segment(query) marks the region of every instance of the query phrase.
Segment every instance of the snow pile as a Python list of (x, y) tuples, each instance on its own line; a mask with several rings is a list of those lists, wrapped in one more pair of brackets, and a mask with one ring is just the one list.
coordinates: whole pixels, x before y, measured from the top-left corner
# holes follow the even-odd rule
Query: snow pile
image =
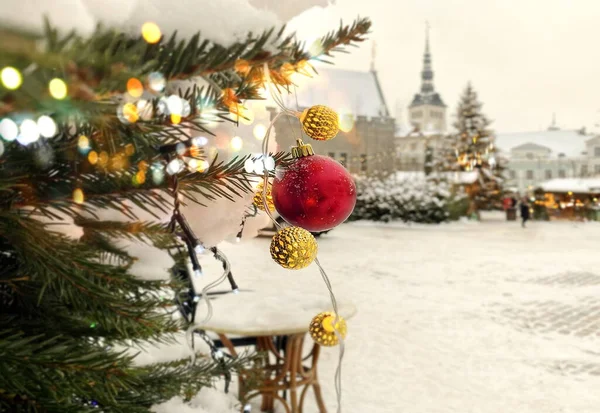
[(372, 178), (358, 178), (357, 183), (357, 203), (350, 220), (358, 220), (362, 219), (387, 222), (397, 220), (408, 222), (431, 223), (439, 223), (449, 219), (448, 204), (455, 199), (451, 192), (451, 185), (445, 180), (434, 179), (420, 175), (414, 175), (409, 178), (402, 175), (392, 175), (384, 179)]

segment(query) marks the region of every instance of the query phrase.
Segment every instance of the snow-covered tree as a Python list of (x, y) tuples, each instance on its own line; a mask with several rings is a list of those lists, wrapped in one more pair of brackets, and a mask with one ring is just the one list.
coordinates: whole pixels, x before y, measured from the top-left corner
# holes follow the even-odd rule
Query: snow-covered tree
[(357, 202), (350, 220), (367, 220), (389, 222), (394, 220), (407, 222), (426, 223), (439, 223), (449, 219), (448, 205), (461, 197), (453, 195), (450, 184), (433, 176), (427, 177), (421, 173), (411, 173), (407, 174), (400, 172), (382, 179), (376, 178), (362, 178), (357, 180)]
[(498, 155), (494, 140), (494, 133), (489, 127), (491, 122), (482, 111), (483, 104), (479, 101), (477, 94), (469, 82), (460, 98), (456, 112), (456, 119), (453, 125), (455, 131), (444, 139), (442, 147), (438, 154), (436, 168), (440, 171), (466, 171), (479, 170), (479, 178), (477, 186), (472, 193), (477, 209), (488, 209), (497, 207), (501, 204), (504, 162)]

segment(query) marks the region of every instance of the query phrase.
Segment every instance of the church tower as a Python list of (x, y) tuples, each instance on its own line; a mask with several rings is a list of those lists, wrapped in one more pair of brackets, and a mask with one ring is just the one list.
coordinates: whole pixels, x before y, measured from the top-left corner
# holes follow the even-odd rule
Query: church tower
[(432, 69), (430, 48), (429, 43), (429, 25), (427, 25), (426, 34), (425, 50), (423, 64), (423, 69), (421, 73), (421, 91), (415, 95), (409, 107), (409, 120), (411, 125), (415, 127), (420, 131), (425, 133), (429, 132), (442, 134), (446, 132), (446, 107), (439, 94), (435, 92), (433, 81), (434, 74)]

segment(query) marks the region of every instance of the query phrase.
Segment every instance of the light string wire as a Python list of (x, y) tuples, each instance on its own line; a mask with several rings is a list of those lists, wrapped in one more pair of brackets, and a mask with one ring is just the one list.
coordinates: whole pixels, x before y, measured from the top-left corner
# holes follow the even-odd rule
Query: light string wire
[[(263, 151), (263, 155), (262, 160), (264, 169), (263, 180), (262, 200), (265, 211), (279, 231), (282, 227), (273, 216), (269, 208), (267, 201), (267, 190), (269, 174), (266, 168), (265, 161), (268, 154), (268, 149), (271, 130), (280, 116), (284, 115), (298, 117), (299, 112), (286, 108), (280, 93), (276, 89), (269, 75), (268, 65), (265, 62), (264, 67), (265, 76), (269, 91), (272, 98), (282, 111), (277, 114), (270, 123), (265, 134), (262, 147)], [(337, 413), (342, 413), (342, 379), (342, 364), (345, 351), (345, 344), (344, 339), (339, 332), (337, 326), (340, 319), (337, 302), (330, 280), (325, 270), (316, 256), (314, 261), (319, 269), (321, 275), (329, 293), (334, 313), (333, 329), (339, 343), (339, 355), (334, 380), (337, 403)]]
[[(232, 287), (234, 293), (239, 290), (230, 270), (230, 264), (226, 256), (215, 247), (211, 247), (211, 252), (213, 252), (215, 258), (223, 263), (223, 272), (219, 278), (205, 286), (199, 295), (196, 292), (192, 276), (188, 274), (188, 278), (190, 285), (190, 289), (193, 295), (191, 305), (191, 315), (183, 314), (190, 323), (186, 331), (186, 341), (191, 354), (190, 361), (190, 366), (195, 365), (196, 359), (196, 354), (194, 338), (194, 334), (197, 330), (202, 339), (207, 343), (210, 348), (212, 357), (223, 366), (224, 362), (222, 355), (218, 350), (212, 341), (201, 327), (207, 323), (212, 317), (213, 313), (213, 309), (211, 301), (208, 295), (209, 291), (216, 287), (228, 279)], [(198, 258), (196, 248), (201, 245), (180, 210), (181, 202), (179, 190), (179, 182), (176, 173), (171, 178), (173, 202), (173, 213), (168, 227), (173, 233), (178, 225), (183, 232), (179, 235), (186, 245), (194, 272), (198, 271), (202, 272)], [(206, 303), (207, 313), (204, 319), (200, 322), (195, 321), (198, 308), (202, 302)], [(171, 156), (167, 154), (165, 157), (168, 163), (171, 159)], [(226, 390), (228, 387), (228, 381), (226, 376)], [(163, 148), (164, 152), (168, 152), (168, 148)]]

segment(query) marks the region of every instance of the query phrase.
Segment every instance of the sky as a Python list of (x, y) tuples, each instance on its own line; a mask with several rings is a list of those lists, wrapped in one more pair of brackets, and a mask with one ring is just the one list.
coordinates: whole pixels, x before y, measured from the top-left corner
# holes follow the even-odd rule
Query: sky
[(452, 122), (457, 101), (463, 88), (470, 80), (484, 104), (484, 111), (494, 122), (492, 126), (499, 133), (542, 130), (549, 126), (555, 112), (558, 126), (564, 129), (578, 129), (585, 126), (588, 131), (600, 132), (595, 125), (600, 123), (600, 24), (600, 1), (593, 0), (335, 0), (335, 4), (324, 7), (314, 7), (292, 20), (289, 27), (297, 31), (300, 38), (311, 40), (339, 25), (340, 19), (349, 22), (357, 16), (369, 16), (373, 23), (371, 38), (348, 55), (338, 54), (335, 60), (336, 66), (343, 69), (370, 70), (373, 40), (376, 44), (375, 64), (390, 111), (406, 123), (406, 108), (419, 88), (425, 40), (425, 22), (429, 21), (435, 87), (448, 107), (448, 120)]

